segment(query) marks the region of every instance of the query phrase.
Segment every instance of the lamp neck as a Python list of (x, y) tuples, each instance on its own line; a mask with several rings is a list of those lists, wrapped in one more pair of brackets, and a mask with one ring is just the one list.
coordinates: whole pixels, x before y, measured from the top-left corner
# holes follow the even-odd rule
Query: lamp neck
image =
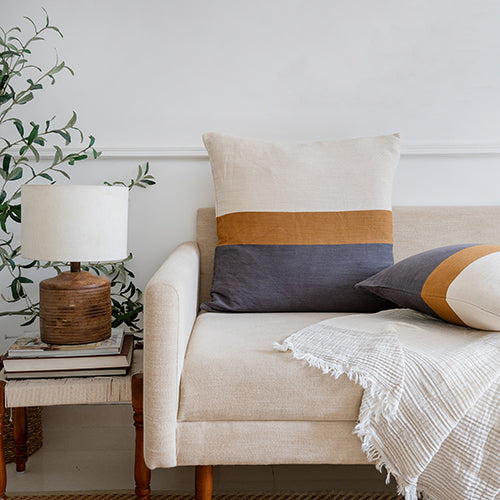
[(80, 262), (71, 262), (70, 265), (70, 271), (73, 272), (79, 272), (81, 271)]

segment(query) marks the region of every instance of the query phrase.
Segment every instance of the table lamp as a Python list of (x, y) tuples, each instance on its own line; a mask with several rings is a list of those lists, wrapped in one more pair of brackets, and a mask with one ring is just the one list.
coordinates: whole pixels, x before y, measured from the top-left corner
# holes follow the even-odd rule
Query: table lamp
[(80, 262), (106, 262), (122, 260), (127, 257), (128, 187), (119, 186), (47, 185), (24, 185), (21, 189), (21, 251), (23, 257), (39, 260), (71, 262), (70, 271), (63, 272), (55, 277), (44, 280), (40, 283), (40, 335), (43, 342), (54, 344), (79, 344), (99, 341), (108, 338), (111, 333), (111, 312), (110, 279), (80, 270)]

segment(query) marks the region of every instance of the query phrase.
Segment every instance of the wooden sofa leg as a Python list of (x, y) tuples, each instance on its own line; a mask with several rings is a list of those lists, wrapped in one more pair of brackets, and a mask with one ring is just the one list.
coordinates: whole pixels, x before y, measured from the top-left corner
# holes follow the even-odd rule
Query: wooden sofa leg
[(149, 500), (151, 491), (150, 485), (151, 473), (150, 469), (146, 465), (144, 459), (143, 421), (143, 374), (135, 374), (132, 378), (132, 404), (134, 412), (133, 417), (136, 435), (135, 446), (135, 465), (134, 469), (135, 481), (135, 491), (137, 500)]
[(195, 479), (195, 500), (212, 500), (213, 476), (213, 465), (206, 465), (204, 466), (196, 466)]

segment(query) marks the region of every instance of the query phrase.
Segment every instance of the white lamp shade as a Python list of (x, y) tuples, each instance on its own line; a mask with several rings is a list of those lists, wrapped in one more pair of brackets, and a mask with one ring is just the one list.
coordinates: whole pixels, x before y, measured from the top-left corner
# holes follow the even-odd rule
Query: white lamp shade
[(127, 257), (128, 188), (121, 186), (46, 185), (24, 185), (21, 189), (21, 244), (23, 257), (39, 260), (76, 262), (119, 261)]

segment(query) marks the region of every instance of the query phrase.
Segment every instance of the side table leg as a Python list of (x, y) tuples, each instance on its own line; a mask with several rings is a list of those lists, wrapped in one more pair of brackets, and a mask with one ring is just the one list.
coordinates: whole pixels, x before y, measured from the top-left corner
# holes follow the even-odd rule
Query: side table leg
[(4, 429), (5, 398), (5, 381), (0, 381), (0, 500), (7, 500), (6, 491), (7, 479), (6, 468), (3, 443)]
[(24, 472), (26, 468), (26, 462), (28, 457), (27, 448), (27, 428), (26, 407), (16, 407), (13, 411), (13, 425), (14, 449), (16, 468), (16, 472)]
[(144, 459), (143, 421), (143, 374), (135, 374), (132, 378), (132, 404), (134, 412), (133, 416), (136, 435), (135, 448), (135, 482), (136, 486), (135, 491), (137, 500), (149, 500), (151, 491), (150, 485), (151, 473), (150, 469), (146, 465)]

